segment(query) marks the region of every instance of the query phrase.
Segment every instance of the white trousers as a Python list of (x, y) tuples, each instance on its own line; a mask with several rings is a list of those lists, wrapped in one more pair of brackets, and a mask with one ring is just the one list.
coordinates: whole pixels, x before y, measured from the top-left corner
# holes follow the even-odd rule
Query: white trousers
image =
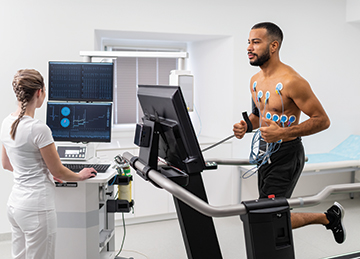
[(55, 242), (57, 222), (55, 210), (43, 211), (27, 211), (14, 208), (10, 206), (8, 208), (8, 217), (12, 227), (12, 255), (14, 259), (55, 259)]

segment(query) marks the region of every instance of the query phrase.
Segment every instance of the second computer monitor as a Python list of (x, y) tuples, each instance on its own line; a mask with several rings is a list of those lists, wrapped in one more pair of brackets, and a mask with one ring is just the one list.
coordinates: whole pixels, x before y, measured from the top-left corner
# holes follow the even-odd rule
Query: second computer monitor
[(46, 122), (52, 131), (53, 137), (55, 141), (84, 142), (111, 142), (111, 119), (112, 103), (77, 103), (55, 102), (47, 102), (47, 117)]

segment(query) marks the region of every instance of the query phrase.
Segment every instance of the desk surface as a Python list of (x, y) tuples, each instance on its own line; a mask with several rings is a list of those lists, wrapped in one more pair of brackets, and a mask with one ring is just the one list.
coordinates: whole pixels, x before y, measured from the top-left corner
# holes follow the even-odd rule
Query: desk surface
[(117, 174), (116, 170), (112, 168), (112, 166), (111, 165), (107, 171), (103, 173), (99, 173), (93, 178), (88, 179), (83, 182), (90, 183), (106, 183), (111, 179)]
[[(112, 168), (114, 167), (114, 163), (107, 163), (111, 165), (110, 166), (105, 172), (101, 173), (98, 172), (96, 176), (95, 177), (84, 180), (84, 182), (89, 183), (105, 183), (107, 182), (114, 177), (117, 173), (116, 169)], [(94, 164), (96, 163), (92, 163), (83, 161), (61, 161), (64, 162), (77, 164), (75, 163), (82, 164)]]

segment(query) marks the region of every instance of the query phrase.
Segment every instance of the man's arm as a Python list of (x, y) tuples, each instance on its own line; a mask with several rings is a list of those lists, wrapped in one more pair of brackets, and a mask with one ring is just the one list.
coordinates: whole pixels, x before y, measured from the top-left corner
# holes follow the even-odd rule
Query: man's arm
[(271, 143), (275, 142), (281, 139), (287, 139), (297, 137), (305, 136), (314, 134), (326, 129), (330, 126), (330, 121), (327, 115), (320, 102), (315, 95), (312, 90), (309, 84), (305, 79), (301, 78), (301, 79), (296, 81), (289, 92), (289, 96), (300, 110), (309, 117), (309, 119), (297, 125), (294, 125), (290, 127), (281, 127), (272, 121), (264, 119), (269, 125), (269, 127), (263, 127), (260, 129), (263, 137), (266, 142)]

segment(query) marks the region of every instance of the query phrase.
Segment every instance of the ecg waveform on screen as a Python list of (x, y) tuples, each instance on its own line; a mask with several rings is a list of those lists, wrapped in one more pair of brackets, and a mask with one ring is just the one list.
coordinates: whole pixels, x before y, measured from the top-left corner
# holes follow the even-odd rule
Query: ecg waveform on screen
[(92, 122), (93, 123), (100, 120), (101, 122), (105, 117), (105, 115), (101, 116), (97, 116), (99, 117), (95, 118), (88, 120), (84, 119), (86, 118), (77, 120), (75, 118), (73, 121), (73, 128), (79, 127), (81, 126), (86, 127), (88, 123), (90, 126)]
[(61, 104), (56, 104), (48, 103), (48, 108), (47, 123), (52, 131), (54, 139), (58, 139), (72, 141), (78, 139), (90, 141), (94, 139), (99, 140), (110, 140), (111, 128), (111, 105), (97, 104), (71, 104), (67, 103)]
[[(49, 106), (51, 107), (48, 107), (48, 112), (47, 110), (48, 114), (48, 117), (51, 118), (52, 121), (55, 121), (59, 116), (60, 115), (56, 115), (55, 112), (55, 107), (53, 106)], [(51, 112), (49, 112), (50, 108), (51, 110)]]
[(93, 63), (49, 62), (49, 100), (87, 100), (112, 101), (113, 87), (113, 67), (112, 63)]

